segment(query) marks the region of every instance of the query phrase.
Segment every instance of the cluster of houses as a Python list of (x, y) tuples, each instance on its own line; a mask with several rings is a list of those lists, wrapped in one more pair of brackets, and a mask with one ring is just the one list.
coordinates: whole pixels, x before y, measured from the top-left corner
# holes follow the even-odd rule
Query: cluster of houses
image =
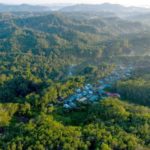
[(111, 84), (111, 85), (115, 83), (119, 80), (128, 79), (130, 77), (131, 77), (133, 69), (133, 67), (132, 66), (124, 67), (120, 65), (121, 66), (118, 66), (114, 69), (110, 75), (101, 80), (100, 79), (100, 83), (107, 83)]
[(91, 84), (87, 84), (83, 87), (82, 88), (78, 88), (76, 89), (74, 94), (68, 97), (64, 102), (63, 108), (64, 107), (66, 109), (70, 109), (77, 108), (79, 103), (93, 103), (101, 99), (104, 99), (108, 97), (120, 98), (120, 95), (117, 93), (112, 93), (107, 91), (109, 91), (108, 89), (112, 87), (112, 86), (116, 81), (128, 78), (131, 76), (132, 68), (133, 67), (127, 67), (118, 66), (110, 75), (98, 81), (98, 83), (93, 85)]

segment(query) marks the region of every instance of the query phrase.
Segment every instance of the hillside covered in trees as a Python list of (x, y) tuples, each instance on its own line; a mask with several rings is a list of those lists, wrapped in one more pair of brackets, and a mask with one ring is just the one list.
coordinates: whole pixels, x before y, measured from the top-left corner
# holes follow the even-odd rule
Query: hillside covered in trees
[[(18, 12), (14, 11), (14, 7), (10, 6), (10, 11), (4, 11), (1, 7), (0, 20), (0, 150), (150, 150), (150, 31), (148, 17), (141, 19), (137, 16), (148, 15), (149, 9), (137, 8), (132, 9), (118, 5), (104, 4), (99, 6), (82, 5), (78, 5), (62, 8), (57, 11), (49, 11), (49, 8), (41, 6), (31, 6), (23, 6), (31, 11), (26, 10)], [(91, 12), (94, 8), (96, 10)], [(22, 6), (16, 6), (21, 8)]]

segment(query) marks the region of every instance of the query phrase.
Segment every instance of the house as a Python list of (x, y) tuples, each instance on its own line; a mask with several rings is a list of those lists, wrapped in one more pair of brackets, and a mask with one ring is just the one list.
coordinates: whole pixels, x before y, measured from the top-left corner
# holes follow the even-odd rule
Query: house
[(120, 94), (116, 93), (114, 93), (106, 92), (106, 95), (110, 97), (116, 98), (120, 98)]
[(83, 92), (83, 96), (85, 96), (89, 93), (88, 92), (84, 90)]
[(101, 95), (105, 93), (106, 92), (102, 89), (99, 89), (98, 92), (99, 95)]
[(112, 96), (116, 98), (120, 98), (121, 97), (120, 94), (116, 93), (113, 93)]
[(86, 97), (89, 99), (89, 98), (93, 96), (90, 94), (89, 93)]
[(94, 93), (92, 92), (94, 91), (90, 90), (87, 92), (91, 95)]
[(93, 102), (98, 100), (99, 96), (98, 98), (98, 95), (93, 95), (90, 99), (89, 97), (89, 101)]
[(85, 90), (89, 90), (91, 89), (87, 86), (85, 86), (84, 88)]
[(100, 90), (104, 90), (105, 87), (104, 86), (100, 86), (98, 89)]
[(63, 108), (64, 107), (66, 109), (70, 109), (71, 108), (68, 104), (64, 104)]
[(67, 99), (69, 100), (67, 101), (71, 102), (75, 101), (77, 97), (75, 96), (77, 95), (73, 95)]
[(87, 86), (90, 90), (91, 89), (94, 87), (90, 84), (87, 84)]
[(87, 100), (87, 98), (85, 97), (82, 98), (77, 100), (79, 102), (86, 102)]
[(76, 91), (76, 93), (81, 93), (81, 89), (79, 87)]
[(76, 108), (76, 104), (72, 102), (68, 105), (72, 108)]
[(77, 94), (76, 97), (76, 99), (79, 99), (83, 97), (83, 95), (81, 94)]
[(112, 86), (110, 84), (106, 84), (106, 83), (102, 85), (97, 89), (101, 89), (102, 90), (106, 88), (110, 88)]
[(101, 84), (104, 84), (104, 81), (103, 80), (99, 80), (100, 85)]

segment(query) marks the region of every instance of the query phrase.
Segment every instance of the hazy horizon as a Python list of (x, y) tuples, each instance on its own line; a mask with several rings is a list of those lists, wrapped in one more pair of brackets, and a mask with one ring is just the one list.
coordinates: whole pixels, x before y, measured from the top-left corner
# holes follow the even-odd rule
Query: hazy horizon
[(120, 4), (126, 6), (131, 6), (146, 7), (150, 7), (150, 5), (148, 1), (146, 0), (138, 0), (140, 1), (134, 0), (125, 0), (127, 1), (121, 0), (92, 0), (94, 1), (90, 0), (60, 0), (56, 2), (55, 0), (14, 0), (16, 1), (12, 0), (0, 0), (0, 3), (7, 4), (28, 4), (37, 5), (52, 4), (67, 4), (65, 3), (70, 4), (100, 4), (105, 3)]

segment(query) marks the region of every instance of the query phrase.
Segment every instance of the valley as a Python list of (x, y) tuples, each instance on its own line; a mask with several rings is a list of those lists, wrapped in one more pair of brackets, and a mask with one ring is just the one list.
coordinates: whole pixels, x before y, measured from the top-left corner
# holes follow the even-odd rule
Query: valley
[(150, 19), (149, 15), (150, 9), (135, 7), (129, 7), (113, 4), (104, 3), (100, 5), (65, 5), (50, 6), (10, 5), (6, 5), (0, 4), (0, 150), (150, 150), (150, 27)]

